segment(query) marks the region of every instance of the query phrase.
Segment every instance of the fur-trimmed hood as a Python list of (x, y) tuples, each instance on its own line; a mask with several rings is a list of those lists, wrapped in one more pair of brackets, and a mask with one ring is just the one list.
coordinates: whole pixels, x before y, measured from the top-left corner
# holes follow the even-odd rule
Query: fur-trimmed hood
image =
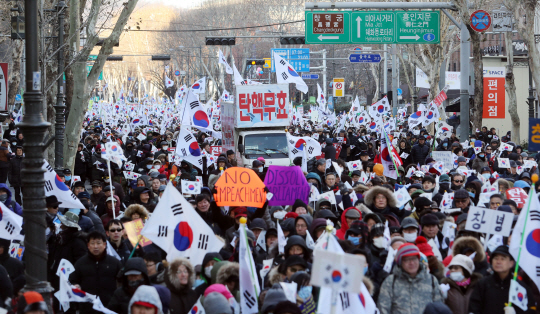
[(354, 192), (363, 194), (367, 191), (369, 191), (369, 187), (365, 186), (367, 185), (361, 184), (356, 185), (353, 189), (354, 191)]
[(171, 285), (173, 289), (180, 290), (186, 287), (181, 285), (177, 275), (176, 275), (180, 266), (184, 266), (188, 271), (189, 275), (188, 284), (187, 286), (190, 288), (192, 287), (195, 277), (194, 269), (192, 265), (188, 259), (181, 258), (177, 258), (170, 263), (167, 268), (166, 272), (166, 283)]
[(482, 244), (475, 238), (470, 236), (465, 236), (457, 239), (454, 243), (452, 249), (452, 257), (458, 254), (462, 254), (462, 250), (467, 247), (470, 247), (474, 249), (476, 253), (476, 255), (473, 260), (476, 263), (483, 261), (486, 257)]
[(149, 217), (149, 213), (147, 209), (143, 206), (139, 204), (133, 204), (129, 206), (128, 206), (124, 213), (124, 217), (128, 217), (131, 218), (131, 216), (135, 213), (139, 214), (139, 215), (143, 221), (146, 221)]
[(394, 195), (391, 191), (386, 188), (377, 186), (373, 187), (368, 191), (364, 194), (364, 201), (366, 205), (366, 206), (370, 207), (373, 205), (375, 197), (379, 194), (380, 194), (384, 195), (387, 199), (388, 206), (393, 207), (397, 207), (397, 201)]
[(278, 284), (283, 281), (283, 276), (279, 271), (279, 266), (275, 266), (277, 267), (272, 268), (269, 273), (268, 276), (268, 282), (267, 286), (273, 286), (274, 284)]
[(237, 276), (235, 277), (239, 279), (239, 264), (235, 262), (229, 262), (221, 267), (218, 272), (216, 278), (216, 283), (225, 285), (226, 281), (232, 276)]

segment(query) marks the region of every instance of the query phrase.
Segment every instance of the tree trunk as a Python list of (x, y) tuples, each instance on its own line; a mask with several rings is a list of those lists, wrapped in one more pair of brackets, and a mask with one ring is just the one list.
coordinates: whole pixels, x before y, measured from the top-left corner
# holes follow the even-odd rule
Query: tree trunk
[(473, 130), (477, 128), (481, 129), (482, 125), (483, 105), (483, 65), (480, 44), (481, 39), (479, 34), (470, 27), (470, 24), (466, 23), (467, 27), (469, 31), (471, 40), (473, 58), (474, 84), (474, 103), (470, 111), (470, 115), (473, 126)]
[[(381, 64), (382, 62), (381, 62), (377, 64), (370, 64), (370, 66), (371, 72), (374, 78), (376, 89), (375, 87), (375, 91), (373, 95), (372, 103), (376, 102), (379, 99), (380, 95), (379, 88), (380, 84), (379, 79), (379, 70), (382, 65)], [(386, 62), (388, 61), (383, 58), (383, 62)], [(370, 105), (372, 104), (368, 104), (366, 105)]]
[(518, 146), (520, 143), (520, 121), (519, 116), (517, 110), (517, 101), (516, 88), (514, 80), (513, 68), (514, 66), (513, 57), (512, 34), (511, 32), (505, 32), (505, 43), (507, 54), (508, 59), (508, 63), (506, 67), (505, 88), (509, 99), (508, 110), (510, 114), (512, 122), (512, 139)]
[[(75, 62), (72, 67), (75, 85), (73, 91), (73, 95), (70, 114), (66, 122), (64, 149), (64, 168), (74, 169), (75, 156), (80, 138), (80, 133), (86, 112), (90, 95), (91, 88), (95, 85), (104, 66), (107, 58), (113, 51), (113, 46), (118, 42), (126, 24), (138, 1), (139, 0), (128, 0), (124, 5), (124, 7), (112, 31), (110, 36), (106, 38), (101, 48), (90, 73), (86, 76), (86, 62)], [(72, 35), (70, 30), (71, 41), (78, 47), (79, 37), (78, 30), (80, 27), (80, 21), (77, 14), (72, 13), (79, 10), (78, 5), (73, 5), (78, 1), (74, 1), (70, 6), (71, 13), (70, 18), (71, 29), (75, 29), (77, 33)], [(85, 47), (84, 52), (79, 57), (79, 61), (86, 61), (93, 47), (98, 39), (96, 34), (91, 38), (87, 38), (89, 47)], [(96, 19), (99, 11), (97, 8), (94, 16), (88, 19)], [(100, 0), (93, 0), (93, 6)], [(93, 29), (91, 21), (89, 28)], [(74, 47), (72, 42), (69, 47)]]
[(11, 42), (13, 46), (12, 55), (12, 65), (11, 72), (9, 78), (8, 104), (13, 104), (15, 100), (15, 96), (20, 93), (21, 73), (21, 62), (23, 53), (24, 45), (24, 40), (15, 40)]

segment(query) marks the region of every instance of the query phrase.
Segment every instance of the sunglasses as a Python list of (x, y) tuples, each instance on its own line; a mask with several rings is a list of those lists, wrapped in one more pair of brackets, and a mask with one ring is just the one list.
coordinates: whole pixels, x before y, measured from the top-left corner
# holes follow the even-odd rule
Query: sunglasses
[(455, 180), (453, 182), (458, 183), (462, 183), (465, 181), (463, 180)]
[(109, 232), (115, 233), (116, 232), (120, 232), (124, 229), (110, 229)]

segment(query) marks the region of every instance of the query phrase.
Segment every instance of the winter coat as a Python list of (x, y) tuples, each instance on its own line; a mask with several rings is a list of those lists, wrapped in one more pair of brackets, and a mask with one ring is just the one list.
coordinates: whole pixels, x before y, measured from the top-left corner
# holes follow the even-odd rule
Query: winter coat
[(114, 217), (118, 217), (120, 213), (120, 204), (121, 204), (119, 199), (117, 195), (112, 196), (115, 198), (114, 205), (114, 216), (113, 213), (113, 209), (109, 209), (105, 201), (106, 214), (105, 214), (100, 217), (104, 226), (107, 226), (110, 220), (114, 219)]
[(13, 285), (8, 274), (8, 273), (4, 267), (0, 265), (0, 302), (4, 303), (8, 298), (13, 298), (14, 295), (13, 290)]
[(104, 234), (105, 234), (105, 231), (103, 223), (99, 216), (97, 214), (94, 210), (90, 209), (83, 215), (88, 218), (92, 221), (94, 228), (94, 230), (98, 231)]
[[(468, 313), (477, 314), (503, 314), (504, 312), (505, 303), (508, 303), (510, 283), (513, 274), (510, 272), (507, 277), (503, 280), (495, 273), (480, 280), (475, 286), (469, 300)], [(535, 306), (534, 297), (528, 297), (528, 310), (524, 311), (520, 308), (516, 306), (513, 306), (517, 314), (527, 313), (532, 314), (536, 312), (536, 311), (530, 308)], [(520, 280), (517, 280), (519, 284), (527, 290), (527, 295), (532, 296), (532, 293), (528, 286)]]
[(83, 150), (80, 151), (76, 153), (74, 172), (75, 175), (85, 175), (87, 170), (87, 165), (89, 161), (90, 163), (90, 155), (86, 152)]
[[(107, 164), (105, 160), (101, 158), (101, 152), (97, 153), (96, 151), (91, 157), (91, 162), (92, 166), (91, 175), (92, 181), (97, 180), (101, 180), (105, 173), (105, 170), (100, 170), (102, 169), (106, 169), (107, 168)], [(98, 169), (98, 165), (99, 167), (100, 169)]]
[[(399, 227), (399, 223), (397, 220), (402, 220), (407, 211), (399, 210), (397, 207), (397, 201), (395, 196), (389, 189), (382, 187), (374, 186), (364, 194), (364, 202), (367, 207), (372, 211), (376, 213), (382, 213), (389, 221), (389, 227), (395, 226)], [(383, 209), (379, 209), (375, 207), (375, 199), (378, 194), (381, 194), (385, 196), (387, 200), (387, 206)]]
[(211, 279), (210, 277), (206, 276), (204, 268), (206, 264), (213, 260), (217, 262), (221, 261), (222, 260), (222, 256), (218, 253), (214, 252), (209, 252), (207, 253), (206, 253), (201, 264), (201, 276), (202, 278), (205, 282), (198, 286), (194, 289), (198, 296), (202, 295), (206, 289), (207, 288), (212, 284)]
[[(197, 293), (192, 288), (195, 274), (193, 267), (189, 261), (189, 260), (182, 258), (178, 258), (171, 262), (165, 273), (165, 286), (171, 291), (170, 314), (184, 314), (189, 312), (189, 311), (197, 301), (198, 297)], [(189, 277), (187, 285), (182, 285), (177, 276), (177, 272), (180, 266), (184, 266), (187, 270), (189, 274)]]
[[(10, 256), (9, 252), (10, 240), (0, 239), (4, 248), (4, 252), (0, 256), (0, 264), (6, 270), (10, 280), (12, 284), (13, 293), (17, 294), (20, 289), (22, 289), (25, 283), (24, 266), (22, 262), (17, 259)], [(12, 297), (12, 295), (9, 296)]]
[[(69, 277), (70, 283), (80, 285), (83, 291), (99, 296), (103, 304), (108, 304), (116, 288), (116, 277), (122, 267), (120, 261), (104, 252), (104, 254), (97, 258), (89, 253), (79, 259), (74, 265), (75, 270)], [(93, 313), (92, 307), (92, 303), (82, 303), (79, 309), (80, 309), (81, 313)]]
[(2, 190), (2, 189), (6, 191), (8, 196), (7, 197), (6, 201), (4, 203), (5, 206), (12, 211), (20, 216), (22, 216), (23, 213), (22, 208), (16, 201), (12, 199), (12, 195), (11, 191), (5, 183), (0, 183), (0, 190)]
[(22, 184), (21, 169), (22, 171), (22, 163), (23, 157), (21, 156), (15, 156), (10, 160), (8, 177), (10, 185), (20, 187)]
[(451, 309), (453, 314), (468, 314), (469, 302), (471, 296), (473, 292), (475, 286), (482, 277), (479, 273), (472, 273), (471, 280), (470, 284), (465, 287), (461, 287), (456, 284), (456, 282), (448, 278), (443, 278), (441, 281), (442, 284), (450, 284), (450, 289), (447, 293), (447, 297), (445, 300), (445, 304)]
[(82, 231), (86, 233), (89, 233), (95, 230), (93, 221), (89, 217), (82, 215), (79, 216), (79, 221), (78, 223), (81, 228)]
[(58, 277), (56, 273), (59, 264), (62, 259), (66, 259), (73, 265), (75, 265), (76, 261), (87, 253), (88, 251), (87, 245), (85, 239), (86, 236), (83, 232), (79, 231), (75, 228), (68, 228), (67, 230), (63, 230), (58, 234), (49, 238), (49, 250), (48, 259), (49, 281), (56, 290), (59, 288), (58, 283)]
[(425, 165), (425, 161), (429, 153), (430, 149), (429, 145), (425, 144), (423, 145), (417, 144), (412, 147), (411, 153), (413, 161), (413, 164), (416, 164)]
[(484, 167), (489, 167), (489, 165), (485, 156), (483, 161), (480, 157), (476, 156), (477, 157), (473, 159), (471, 169), (476, 171), (479, 175), (481, 173), (481, 169)]
[[(132, 250), (133, 250), (133, 246), (129, 240), (130, 239), (123, 239), (118, 247), (113, 242), (109, 241), (111, 245), (113, 250), (115, 250), (118, 255), (120, 256), (121, 260), (120, 260), (122, 264), (125, 264), (131, 254)], [(137, 250), (135, 252), (133, 256), (134, 257), (141, 257), (143, 254), (143, 249), (139, 246)]]
[[(412, 150), (411, 146), (407, 140), (406, 139), (402, 139), (398, 144), (398, 152), (400, 155), (400, 157), (402, 153), (406, 153), (408, 154), (407, 158), (401, 158), (403, 162), (403, 167), (405, 168), (410, 164), (412, 164), (413, 160), (411, 152)], [(401, 141), (405, 143), (405, 147), (403, 150), (400, 146)]]
[(327, 144), (325, 148), (322, 149), (322, 153), (326, 154), (325, 155), (325, 159), (331, 159), (332, 161), (336, 161), (336, 148), (331, 144)]
[[(164, 299), (162, 302), (162, 297), (159, 293), (158, 287), (147, 286), (143, 285), (143, 286), (138, 287), (133, 296), (129, 301), (128, 310), (127, 314), (131, 314), (131, 308), (134, 303), (139, 302), (143, 302), (152, 305), (156, 307), (156, 314), (163, 314), (163, 313), (167, 314), (167, 312), (164, 312), (165, 304), (167, 303)], [(164, 287), (161, 288), (165, 289)]]
[(130, 311), (128, 309), (130, 300), (135, 291), (131, 292), (128, 289), (128, 283), (127, 276), (123, 275), (127, 272), (131, 270), (136, 270), (142, 273), (143, 279), (143, 285), (150, 285), (150, 281), (148, 276), (145, 261), (141, 258), (138, 257), (129, 259), (122, 270), (118, 275), (121, 279), (121, 286), (116, 289), (113, 294), (108, 303), (107, 308), (119, 314), (126, 314)]
[(0, 145), (0, 168), (8, 168), (9, 166), (9, 162), (11, 155), (7, 146)]
[(346, 217), (346, 213), (351, 210), (355, 210), (359, 212), (360, 214), (360, 218), (357, 220), (362, 220), (362, 213), (356, 208), (348, 208), (342, 213), (341, 218), (341, 228), (336, 231), (336, 235), (339, 239), (343, 240), (345, 239), (345, 235), (348, 229), (349, 229), (349, 225), (347, 223)]
[(377, 304), (381, 314), (415, 314), (422, 313), (427, 304), (433, 302), (442, 302), (443, 300), (437, 279), (432, 275), (428, 273), (424, 265), (420, 262), (418, 274), (413, 278), (399, 267), (394, 267), (393, 273), (386, 278), (382, 285)]

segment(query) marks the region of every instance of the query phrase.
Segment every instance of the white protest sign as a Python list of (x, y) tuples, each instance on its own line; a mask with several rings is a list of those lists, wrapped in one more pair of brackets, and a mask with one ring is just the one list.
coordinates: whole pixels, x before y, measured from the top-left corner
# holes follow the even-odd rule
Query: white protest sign
[(509, 236), (511, 230), (514, 214), (512, 213), (499, 211), (485, 208), (475, 207), (470, 207), (465, 229), (481, 233), (492, 234), (496, 234), (504, 236)]
[(432, 153), (432, 157), (435, 161), (443, 163), (445, 168), (452, 169), (454, 168), (454, 159), (452, 155), (452, 152), (448, 151), (433, 151)]

